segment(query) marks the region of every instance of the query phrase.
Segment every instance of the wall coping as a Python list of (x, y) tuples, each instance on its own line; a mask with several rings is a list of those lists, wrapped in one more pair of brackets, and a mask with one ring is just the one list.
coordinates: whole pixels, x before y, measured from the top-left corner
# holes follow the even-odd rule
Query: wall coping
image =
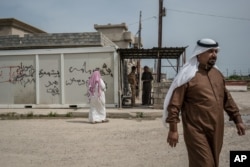
[(226, 80), (225, 83), (227, 85), (231, 85), (238, 86), (236, 85), (241, 86), (246, 86), (247, 85), (247, 81), (241, 80)]

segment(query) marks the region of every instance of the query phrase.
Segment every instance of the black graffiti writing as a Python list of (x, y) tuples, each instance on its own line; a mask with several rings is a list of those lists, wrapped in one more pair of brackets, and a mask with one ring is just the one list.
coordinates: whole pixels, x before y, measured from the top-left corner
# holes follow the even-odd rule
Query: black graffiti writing
[[(24, 65), (23, 64), (21, 61), (20, 65), (14, 66), (6, 66), (0, 67), (1, 71), (1, 77), (4, 78), (4, 79), (0, 81), (0, 83), (7, 82), (9, 82), (13, 84), (20, 84), (24, 86), (25, 87), (29, 84), (31, 84), (35, 82), (35, 70), (32, 64), (28, 66)], [(5, 72), (5, 77), (3, 76), (4, 74)]]
[(90, 74), (97, 69), (99, 69), (102, 76), (107, 75), (111, 75), (109, 76), (113, 77), (112, 70), (108, 67), (107, 66), (105, 62), (102, 66), (102, 68), (98, 67), (96, 67), (91, 70), (92, 69), (87, 70), (87, 64), (88, 63), (84, 62), (81, 68), (74, 67), (70, 66), (72, 67), (69, 67), (69, 71), (70, 73), (77, 72), (88, 73)]
[(48, 84), (45, 84), (45, 86), (47, 89), (47, 93), (49, 93), (53, 96), (61, 94), (60, 93), (60, 89), (58, 88), (59, 86), (59, 82), (57, 81), (48, 81)]
[(58, 81), (52, 81), (54, 82), (48, 81), (48, 84), (44, 86), (46, 87), (49, 87), (53, 85), (58, 85)]
[(12, 74), (13, 76), (13, 80), (15, 83), (19, 83), (25, 87), (28, 85), (26, 84), (30, 84), (35, 82), (35, 77), (34, 79), (35, 74), (35, 70), (33, 66), (32, 65), (26, 66), (24, 66), (21, 62), (19, 67), (18, 65), (15, 73), (14, 71)]
[(52, 77), (52, 76), (56, 78), (56, 77), (60, 77), (60, 72), (57, 70), (52, 70), (48, 72), (47, 72), (42, 69), (39, 71), (39, 77), (41, 78), (45, 76)]
[(87, 73), (91, 74), (92, 71), (91, 70), (87, 70), (87, 64), (88, 63), (84, 62), (81, 68), (71, 67), (69, 67), (69, 72), (72, 73), (76, 71), (78, 71), (79, 73), (79, 71), (83, 73)]
[[(82, 67), (79, 68), (71, 66), (70, 68), (69, 66), (69, 72), (71, 73), (75, 72), (74, 73), (78, 72), (82, 73), (86, 73), (93, 74), (91, 73), (97, 69), (100, 71), (101, 76), (109, 76), (113, 77), (113, 74), (111, 68), (108, 67), (106, 63), (105, 63), (100, 67), (102, 68), (98, 67), (97, 67), (90, 69), (87, 68), (87, 64), (85, 61), (82, 66)], [(75, 83), (79, 86), (80, 86), (84, 85), (89, 86), (87, 85), (88, 81), (83, 79), (80, 79), (73, 77), (66, 80), (66, 86), (70, 86), (74, 84)]]
[(52, 79), (55, 78), (60, 78), (60, 74), (59, 70), (55, 70), (53, 69), (49, 71), (45, 71), (44, 69), (40, 69), (39, 74), (39, 78), (43, 78), (45, 77), (49, 78), (47, 82), (49, 82), (43, 86), (47, 87), (46, 88), (46, 92), (51, 94), (53, 96), (58, 95), (60, 94), (59, 83), (58, 81)]
[(27, 78), (29, 79), (24, 80), (22, 83), (25, 88), (28, 84), (35, 83), (35, 78), (30, 78), (32, 79)]
[(52, 86), (54, 87), (51, 87), (47, 89), (47, 93), (49, 93), (53, 96), (61, 94), (60, 93), (60, 91), (58, 87), (56, 86)]
[(107, 67), (108, 66), (104, 63), (102, 67), (102, 69), (100, 69), (100, 72), (102, 76), (106, 75), (110, 75), (112, 78), (113, 76), (111, 69)]
[(73, 77), (74, 78), (70, 78), (68, 82), (66, 79), (66, 85), (69, 86), (67, 85), (72, 85), (73, 83), (77, 83), (78, 87), (79, 86), (86, 84), (87, 81), (86, 81), (82, 79), (76, 79)]

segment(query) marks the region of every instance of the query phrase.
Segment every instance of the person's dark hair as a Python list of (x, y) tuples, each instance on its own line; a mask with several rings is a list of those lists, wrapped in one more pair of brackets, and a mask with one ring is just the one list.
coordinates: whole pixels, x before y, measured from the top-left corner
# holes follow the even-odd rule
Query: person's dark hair
[(132, 66), (132, 71), (135, 71), (136, 69), (136, 67), (134, 66)]

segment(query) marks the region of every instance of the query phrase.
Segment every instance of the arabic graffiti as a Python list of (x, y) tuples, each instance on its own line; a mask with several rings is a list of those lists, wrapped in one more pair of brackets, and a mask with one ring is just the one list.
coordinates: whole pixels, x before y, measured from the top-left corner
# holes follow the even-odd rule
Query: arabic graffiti
[(60, 95), (59, 83), (60, 82), (56, 80), (56, 78), (60, 78), (60, 72), (57, 70), (51, 69), (53, 70), (47, 71), (43, 70), (45, 69), (40, 69), (39, 74), (39, 78), (48, 78), (47, 82), (48, 83), (44, 85), (46, 89), (46, 92), (52, 95), (53, 96)]
[(73, 77), (73, 78), (68, 79), (70, 80), (66, 80), (66, 85), (69, 86), (67, 85), (72, 85), (73, 83), (77, 83), (78, 86), (85, 85), (88, 81), (87, 79), (86, 81), (83, 79), (77, 79)]
[(48, 85), (45, 85), (45, 86), (47, 89), (47, 93), (49, 93), (53, 96), (61, 94), (60, 93), (60, 91), (58, 87), (59, 87), (59, 85), (58, 81), (52, 81), (54, 82), (48, 81)]
[(34, 69), (33, 65), (24, 65), (21, 61), (20, 65), (14, 66), (4, 66), (0, 67), (0, 83), (8, 82), (14, 84), (19, 84), (25, 87), (29, 84), (35, 83), (35, 67)]
[[(36, 71), (33, 65), (29, 65), (25, 64), (22, 62), (20, 62), (19, 65), (0, 66), (0, 84), (3, 83), (19, 84), (25, 87), (36, 82)], [(101, 67), (94, 67), (88, 68), (88, 64), (85, 60), (82, 65), (80, 67), (74, 66), (70, 66), (68, 69), (69, 74), (68, 72), (69, 79), (65, 79), (65, 85), (67, 86), (71, 86), (75, 85), (80, 86), (86, 85), (87, 87), (88, 79), (89, 77), (94, 70), (99, 69), (101, 74), (101, 76), (108, 76), (113, 77), (113, 74), (111, 68), (105, 63), (102, 64)], [(60, 81), (61, 80), (57, 79), (61, 77), (61, 73), (59, 70), (55, 69), (46, 70), (44, 69), (40, 69), (39, 72), (39, 78), (44, 80), (46, 82), (44, 85), (46, 92), (52, 95), (53, 96), (60, 95)], [(82, 74), (87, 74), (87, 77), (83, 78)], [(105, 83), (107, 87), (107, 83), (105, 82)]]
[[(87, 64), (85, 61), (82, 66), (83, 67), (76, 68), (78, 67), (69, 67), (69, 73), (78, 73), (91, 74), (94, 70), (99, 69), (101, 74), (101, 76), (109, 76), (113, 77), (113, 74), (111, 68), (109, 68), (105, 62), (100, 69), (100, 67), (97, 67), (90, 69), (87, 68)], [(69, 86), (74, 84), (74, 83), (78, 85), (79, 86), (86, 85), (87, 87), (88, 79), (80, 79), (73, 77), (66, 80), (66, 86)], [(76, 75), (80, 77), (82, 76), (80, 75)]]
[(47, 72), (42, 69), (39, 71), (39, 77), (41, 78), (45, 76), (52, 77), (56, 77), (54, 78), (59, 77), (60, 77), (60, 73), (57, 69), (57, 71), (53, 70), (50, 71), (52, 72)]
[(78, 72), (87, 73), (91, 74), (92, 72), (93, 71), (89, 69), (88, 71), (87, 68), (87, 64), (88, 63), (84, 62), (81, 68), (71, 67), (69, 67), (69, 72), (72, 73), (76, 71)]

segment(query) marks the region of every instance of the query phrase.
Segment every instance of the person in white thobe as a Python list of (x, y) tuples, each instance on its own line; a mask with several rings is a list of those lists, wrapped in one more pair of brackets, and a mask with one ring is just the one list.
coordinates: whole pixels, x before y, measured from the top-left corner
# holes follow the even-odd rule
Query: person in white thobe
[(106, 118), (106, 113), (105, 100), (105, 96), (106, 86), (103, 80), (102, 79), (99, 71), (94, 71), (91, 76), (89, 80), (89, 90), (88, 88), (89, 94), (90, 107), (89, 116), (89, 120), (91, 123), (108, 122), (108, 121)]

